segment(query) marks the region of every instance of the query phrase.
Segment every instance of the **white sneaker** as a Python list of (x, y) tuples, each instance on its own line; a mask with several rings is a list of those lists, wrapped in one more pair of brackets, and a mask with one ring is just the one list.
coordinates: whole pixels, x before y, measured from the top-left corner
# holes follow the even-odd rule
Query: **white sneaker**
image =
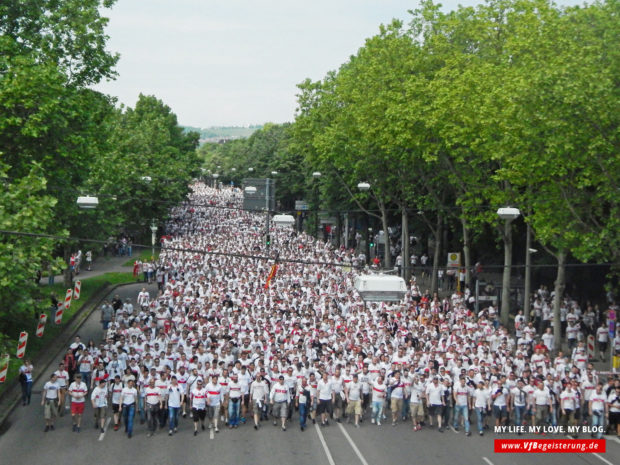
[(375, 423), (375, 419), (373, 417), (371, 420), (371, 424), (374, 424)]
[(377, 421), (377, 426), (381, 426), (381, 422), (379, 421)]

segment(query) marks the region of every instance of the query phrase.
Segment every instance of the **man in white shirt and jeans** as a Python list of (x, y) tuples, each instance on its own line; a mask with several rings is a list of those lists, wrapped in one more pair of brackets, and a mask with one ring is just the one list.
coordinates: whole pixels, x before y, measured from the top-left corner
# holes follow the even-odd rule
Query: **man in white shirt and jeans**
[(432, 427), (432, 420), (433, 416), (436, 416), (438, 424), (438, 431), (443, 433), (442, 420), (442, 412), (444, 404), (443, 393), (444, 389), (445, 389), (443, 385), (439, 383), (438, 377), (434, 376), (432, 383), (426, 388), (426, 397), (429, 410), (429, 422)]

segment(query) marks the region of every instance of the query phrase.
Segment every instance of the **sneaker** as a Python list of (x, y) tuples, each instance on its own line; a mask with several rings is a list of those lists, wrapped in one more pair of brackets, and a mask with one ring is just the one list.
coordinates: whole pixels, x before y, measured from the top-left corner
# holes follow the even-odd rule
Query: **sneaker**
[(131, 439), (132, 437), (132, 433), (128, 433), (128, 438)]
[(376, 424), (378, 425), (376, 426), (381, 426), (381, 422), (379, 421), (378, 420)]
[(115, 424), (113, 429), (115, 430), (113, 431), (118, 431), (118, 430), (120, 426), (121, 425)]
[(437, 430), (441, 433), (443, 433), (443, 431), (444, 431), (442, 427), (441, 427)]
[(338, 423), (341, 423), (341, 419), (339, 417), (337, 420)]
[(484, 434), (482, 430), (480, 431), (479, 432), (480, 437), (481, 436), (485, 435)]
[(168, 435), (171, 436), (173, 435), (173, 431), (171, 430), (170, 429)]
[(174, 429), (174, 433), (176, 433), (178, 430), (176, 426)]
[(197, 436), (198, 432), (196, 429), (194, 432), (194, 436)]
[(312, 421), (313, 424), (316, 424), (316, 419), (313, 418)]
[(396, 422), (394, 420), (392, 423), (392, 427), (395, 427), (396, 426)]
[(147, 434), (147, 438), (148, 436), (149, 438), (153, 436), (153, 434), (154, 433), (150, 432)]
[(258, 427), (255, 423), (254, 428), (256, 430), (258, 430)]
[(182, 417), (185, 418), (186, 418), (187, 415), (186, 412), (183, 412)]
[(359, 428), (361, 426), (359, 424), (355, 424), (355, 428)]
[(273, 426), (277, 426), (277, 422), (275, 419), (273, 422)]
[(73, 424), (72, 427), (72, 431), (75, 432), (76, 432), (77, 425), (75, 424)]
[(103, 427), (101, 429), (100, 427), (100, 432), (103, 433), (105, 433), (105, 431)]
[(286, 426), (282, 426), (282, 431), (286, 431)]
[(371, 424), (374, 424), (375, 423), (375, 419), (373, 418), (371, 418)]
[(77, 433), (80, 433), (80, 427), (78, 426), (76, 426), (76, 429)]
[(217, 427), (215, 427), (215, 432), (218, 433), (219, 433), (219, 428)]
[(469, 431), (467, 432), (466, 433), (467, 438), (468, 437), (471, 436), (471, 432)]
[(55, 430), (55, 426), (53, 424), (51, 425), (50, 426), (50, 430), (53, 430), (51, 431)]
[(44, 429), (44, 431), (45, 433), (49, 431), (50, 427), (49, 429), (49, 425), (46, 425)]
[(205, 429), (205, 425), (203, 424), (202, 423), (201, 427), (204, 432)]

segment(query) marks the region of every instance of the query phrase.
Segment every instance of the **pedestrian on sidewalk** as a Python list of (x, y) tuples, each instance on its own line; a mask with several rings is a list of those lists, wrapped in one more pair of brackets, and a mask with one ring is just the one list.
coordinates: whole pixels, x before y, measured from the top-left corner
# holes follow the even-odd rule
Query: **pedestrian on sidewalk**
[(87, 250), (85, 254), (85, 258), (87, 265), (87, 271), (91, 271), (92, 259), (92, 252), (91, 250)]
[(22, 401), (23, 407), (30, 404), (32, 390), (33, 378), (33, 366), (30, 360), (26, 359), (22, 365), (19, 370), (19, 380), (21, 385), (22, 393)]
[(99, 378), (98, 381), (98, 386), (93, 389), (91, 396), (91, 402), (94, 410), (95, 428), (100, 428), (101, 433), (105, 433), (105, 424), (107, 415), (108, 395), (108, 391), (105, 379)]
[(69, 386), (68, 393), (71, 398), (71, 412), (73, 423), (73, 431), (80, 433), (81, 422), (85, 404), (85, 398), (88, 392), (87, 384), (82, 381), (82, 375), (79, 373), (75, 375), (75, 381)]
[(54, 372), (50, 377), (49, 381), (44, 384), (41, 405), (44, 406), (44, 416), (46, 424), (44, 432), (48, 432), (50, 429), (54, 431), (54, 422), (58, 413), (59, 389), (57, 382), (57, 377)]

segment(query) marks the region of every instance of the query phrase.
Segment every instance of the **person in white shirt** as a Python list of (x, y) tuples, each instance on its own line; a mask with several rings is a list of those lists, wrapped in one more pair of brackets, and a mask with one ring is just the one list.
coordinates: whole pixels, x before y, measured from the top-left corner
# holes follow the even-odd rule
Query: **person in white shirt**
[(442, 421), (443, 406), (445, 405), (443, 393), (445, 388), (443, 384), (440, 384), (437, 375), (432, 379), (432, 383), (427, 386), (426, 391), (426, 396), (429, 413), (429, 424), (432, 426), (433, 415), (437, 418), (439, 432), (443, 432)]
[(41, 405), (44, 406), (44, 416), (46, 424), (44, 432), (48, 432), (50, 429), (54, 431), (54, 424), (58, 411), (59, 392), (58, 379), (56, 373), (52, 373), (50, 380), (46, 382), (43, 389)]
[(177, 377), (172, 375), (170, 384), (167, 388), (166, 393), (166, 397), (168, 409), (169, 436), (172, 436), (173, 432), (177, 433), (179, 412), (185, 400), (185, 390), (179, 383)]
[(105, 432), (105, 427), (108, 399), (108, 391), (105, 379), (100, 379), (97, 386), (93, 390), (91, 394), (91, 402), (94, 410), (95, 422), (95, 428), (99, 427), (101, 434)]
[(281, 427), (283, 431), (286, 431), (286, 421), (288, 413), (288, 404), (290, 401), (290, 393), (287, 387), (284, 383), (284, 376), (280, 375), (277, 382), (272, 386), (270, 394), (270, 401), (272, 405), (272, 414), (274, 418), (274, 427), (277, 423), (277, 418), (281, 418)]
[(333, 390), (331, 381), (328, 377), (327, 372), (323, 372), (322, 378), (318, 382), (317, 386), (318, 398), (317, 414), (319, 414), (321, 418), (321, 424), (324, 426), (328, 425), (327, 417), (331, 409), (332, 402), (335, 396)]
[(218, 423), (219, 419), (218, 415), (219, 413), (223, 395), (223, 389), (219, 381), (219, 378), (217, 374), (213, 374), (209, 383), (205, 387), (207, 395), (207, 414), (210, 421), (209, 428), (213, 428), (216, 433), (219, 432)]
[(242, 387), (238, 380), (238, 376), (235, 374), (231, 374), (228, 386), (228, 408), (229, 428), (238, 428), (240, 421), (239, 417), (242, 400)]
[(405, 385), (401, 377), (401, 373), (398, 371), (396, 371), (393, 378), (390, 380), (389, 387), (391, 390), (390, 403), (390, 407), (392, 414), (392, 426), (396, 426), (396, 422), (400, 413), (402, 412), (402, 407), (404, 395), (404, 391)]
[(119, 375), (115, 375), (114, 379), (109, 387), (111, 394), (111, 399), (113, 416), (114, 426), (114, 431), (118, 430), (120, 426), (120, 416), (121, 408), (120, 399), (122, 391), (124, 386)]
[(309, 407), (312, 403), (312, 397), (311, 388), (306, 377), (301, 377), (299, 383), (296, 387), (295, 400), (296, 405), (299, 410), (299, 414), (300, 428), (303, 433), (306, 427), (306, 422), (309, 411)]
[(477, 424), (480, 436), (483, 436), (484, 432), (484, 426), (486, 414), (487, 411), (490, 407), (490, 394), (486, 386), (484, 381), (479, 381), (477, 389), (473, 392), (474, 402), (474, 408), (476, 412), (477, 420)]
[(376, 379), (372, 384), (372, 398), (371, 403), (372, 407), (371, 424), (377, 424), (377, 426), (380, 426), (383, 413), (384, 404), (387, 392), (387, 387), (384, 382), (383, 376), (379, 375)]
[[(516, 386), (510, 390), (510, 400), (512, 404), (512, 409), (514, 413), (514, 420), (515, 426), (523, 426), (524, 419), (527, 404), (528, 400), (528, 392), (525, 388), (525, 384), (523, 379), (519, 379)], [(517, 434), (521, 434), (520, 432)]]
[(560, 408), (562, 416), (562, 421), (564, 426), (576, 426), (575, 412), (578, 404), (578, 396), (577, 392), (573, 390), (572, 383), (569, 383), (564, 390), (560, 393)]
[(190, 399), (192, 414), (194, 425), (194, 436), (198, 435), (198, 424), (201, 423), (201, 429), (205, 430), (206, 407), (207, 393), (206, 389), (203, 386), (203, 379), (198, 378), (195, 383), (195, 387), (190, 391)]
[(453, 390), (454, 404), (454, 414), (453, 425), (454, 429), (458, 431), (459, 420), (462, 416), (466, 435), (471, 436), (469, 417), (469, 412), (471, 393), (471, 388), (466, 384), (464, 376), (460, 376), (459, 381), (455, 386)]
[(602, 438), (605, 424), (605, 419), (608, 415), (607, 397), (603, 391), (603, 387), (602, 383), (597, 383), (595, 392), (591, 396), (588, 405), (588, 410), (591, 421), (591, 427), (600, 427), (602, 431), (598, 431), (592, 435), (596, 435), (597, 440)]
[(133, 423), (135, 414), (136, 404), (138, 397), (138, 391), (135, 386), (135, 382), (133, 378), (129, 378), (126, 386), (122, 389), (119, 402), (120, 404), (125, 426), (125, 431), (130, 439), (133, 433)]
[(86, 383), (82, 382), (82, 375), (79, 373), (75, 375), (75, 381), (69, 386), (68, 393), (71, 398), (71, 412), (73, 423), (73, 431), (80, 433), (81, 421), (84, 410), (85, 397), (86, 397), (88, 390)]
[(155, 385), (155, 378), (150, 376), (148, 385), (144, 388), (145, 402), (145, 407), (147, 415), (147, 425), (149, 432), (147, 437), (152, 437), (156, 430), (157, 429), (159, 413), (162, 401), (161, 396), (161, 389)]
[(416, 431), (421, 430), (421, 422), (424, 418), (425, 414), (424, 415), (423, 397), (425, 392), (425, 388), (418, 375), (416, 373), (413, 377), (409, 390), (410, 413), (411, 415), (413, 426), (413, 430)]
[(58, 370), (55, 373), (57, 377), (57, 383), (59, 388), (58, 407), (58, 411), (60, 417), (64, 416), (65, 401), (66, 397), (66, 392), (68, 385), (69, 375), (65, 368), (64, 362), (60, 362)]
[(617, 386), (611, 390), (607, 398), (607, 405), (608, 411), (609, 425), (616, 424), (616, 433), (619, 438), (620, 436), (620, 386)]
[(609, 328), (604, 320), (601, 325), (596, 332), (599, 352), (602, 362), (605, 362), (605, 358), (608, 344), (609, 340)]
[(532, 425), (536, 427), (536, 423), (546, 422), (548, 419), (552, 402), (551, 396), (549, 391), (542, 381), (539, 381), (538, 387), (532, 392), (532, 398), (531, 400), (533, 417), (532, 418)]
[(351, 415), (354, 415), (355, 427), (359, 429), (359, 420), (362, 413), (361, 398), (362, 385), (359, 381), (358, 375), (354, 374), (351, 382), (347, 383), (345, 387), (345, 392), (347, 405), (346, 412), (348, 416), (348, 421), (350, 424)]
[(257, 374), (256, 379), (250, 384), (250, 395), (254, 419), (254, 429), (257, 430), (260, 424), (259, 420), (264, 406), (267, 406), (268, 390), (267, 384), (264, 380), (261, 374)]

